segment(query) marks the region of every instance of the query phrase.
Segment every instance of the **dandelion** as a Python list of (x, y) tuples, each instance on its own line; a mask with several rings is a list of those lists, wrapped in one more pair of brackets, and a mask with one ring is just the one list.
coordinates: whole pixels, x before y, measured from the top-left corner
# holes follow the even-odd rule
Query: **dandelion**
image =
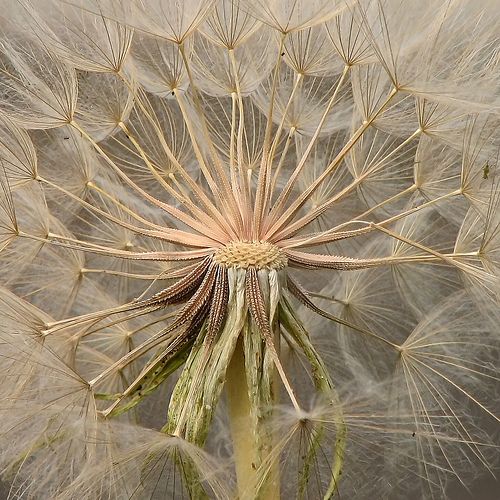
[(499, 94), (498, 8), (489, 1), (321, 0), (136, 0), (125, 2), (102, 0), (18, 0), (3, 4), (0, 49), (0, 314), (1, 396), (0, 467), (10, 498), (241, 498), (444, 498), (454, 488), (472, 489), (474, 477), (494, 476), (499, 445), (500, 197), (497, 174)]

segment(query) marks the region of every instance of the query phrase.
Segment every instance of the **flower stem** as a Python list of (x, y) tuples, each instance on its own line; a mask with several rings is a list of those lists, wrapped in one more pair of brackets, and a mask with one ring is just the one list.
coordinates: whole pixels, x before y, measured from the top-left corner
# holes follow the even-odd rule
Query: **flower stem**
[(279, 498), (279, 475), (276, 466), (266, 474), (264, 485), (259, 481), (259, 466), (263, 461), (261, 445), (262, 439), (260, 435), (265, 429), (260, 428), (263, 424), (261, 419), (256, 419), (249, 396), (249, 385), (247, 381), (244, 346), (243, 340), (240, 336), (227, 372), (226, 388), (228, 399), (228, 406), (237, 480), (238, 496), (240, 500), (255, 498), (255, 489), (259, 491), (258, 499), (269, 500)]

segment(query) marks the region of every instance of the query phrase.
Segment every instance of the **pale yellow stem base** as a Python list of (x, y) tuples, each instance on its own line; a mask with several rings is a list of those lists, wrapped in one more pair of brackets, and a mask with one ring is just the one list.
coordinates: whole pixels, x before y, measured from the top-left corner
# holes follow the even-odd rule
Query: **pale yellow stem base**
[(257, 435), (258, 431), (255, 427), (255, 422), (251, 415), (251, 410), (245, 368), (245, 360), (242, 340), (240, 337), (227, 371), (226, 386), (230, 424), (234, 453), (234, 460), (236, 468), (238, 500), (276, 500), (280, 498), (279, 473), (276, 466), (266, 475), (265, 484), (260, 487), (257, 495), (255, 489), (259, 482), (258, 475), (258, 465), (263, 456), (259, 460), (258, 440)]

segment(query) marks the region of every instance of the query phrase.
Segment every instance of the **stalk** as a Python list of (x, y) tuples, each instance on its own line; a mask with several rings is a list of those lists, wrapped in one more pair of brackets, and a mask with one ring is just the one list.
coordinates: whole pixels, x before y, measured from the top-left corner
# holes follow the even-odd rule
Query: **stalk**
[(266, 459), (271, 452), (275, 441), (269, 428), (268, 423), (272, 406), (277, 403), (277, 374), (265, 345), (248, 323), (239, 339), (227, 373), (226, 388), (228, 399), (228, 407), (237, 479), (238, 500), (274, 500), (280, 497), (279, 465), (273, 461), (271, 466)]
[(245, 497), (245, 492), (250, 492), (252, 484), (256, 482), (256, 459), (257, 455), (256, 442), (254, 437), (253, 420), (250, 413), (251, 409), (249, 398), (242, 339), (240, 337), (228, 368), (226, 386), (230, 424), (237, 480), (238, 496), (241, 499)]

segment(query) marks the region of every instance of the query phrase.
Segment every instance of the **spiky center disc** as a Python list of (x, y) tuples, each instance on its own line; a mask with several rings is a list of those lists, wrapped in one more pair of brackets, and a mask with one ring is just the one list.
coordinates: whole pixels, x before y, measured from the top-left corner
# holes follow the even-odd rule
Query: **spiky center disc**
[(267, 242), (257, 241), (251, 242), (237, 241), (228, 243), (226, 246), (217, 250), (214, 256), (214, 261), (219, 264), (228, 267), (246, 268), (253, 267), (260, 269), (283, 269), (287, 264), (287, 259), (280, 248)]

